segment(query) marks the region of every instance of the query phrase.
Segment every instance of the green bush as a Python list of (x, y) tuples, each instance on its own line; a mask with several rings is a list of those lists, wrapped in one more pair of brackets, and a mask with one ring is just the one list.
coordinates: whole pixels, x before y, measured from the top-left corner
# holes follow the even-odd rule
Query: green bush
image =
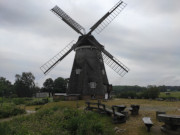
[(0, 97), (0, 103), (4, 103), (2, 104), (6, 103), (10, 103), (11, 101), (11, 99), (9, 98), (4, 97)]
[(25, 99), (23, 98), (15, 98), (14, 97), (13, 102), (15, 105), (25, 104)]
[(8, 105), (10, 106), (2, 106), (0, 109), (0, 118), (5, 118), (18, 115), (19, 114), (24, 114), (25, 112), (25, 110), (21, 108), (17, 107), (10, 105), (12, 106)]
[(62, 123), (62, 127), (72, 135), (83, 135), (88, 134), (92, 135), (101, 134), (106, 134), (109, 132), (107, 131), (106, 130), (105, 124), (102, 120), (102, 116), (101, 116), (98, 114), (91, 112), (89, 112), (85, 114), (78, 110), (74, 110), (68, 109), (64, 111), (64, 119), (63, 117), (64, 122)]
[(127, 97), (135, 98), (136, 97), (137, 99), (138, 96), (136, 92), (130, 91), (126, 91), (128, 92), (121, 92), (120, 94), (116, 95), (116, 98), (129, 98)]
[(113, 125), (111, 124), (111, 120), (109, 117), (105, 116), (92, 112), (85, 112), (81, 110), (69, 109), (64, 107), (54, 106), (53, 107), (46, 109), (42, 108), (36, 113), (32, 115), (24, 116), (16, 118), (6, 124), (6, 129), (3, 129), (5, 125), (2, 125), (5, 123), (0, 123), (0, 131), (2, 131), (3, 135), (13, 135), (11, 134), (18, 135), (69, 135), (113, 135), (114, 133), (113, 129)]
[(0, 123), (0, 133), (3, 135), (8, 134), (6, 135), (10, 135), (10, 128), (8, 123), (6, 122), (2, 123)]
[(36, 105), (43, 105), (49, 102), (48, 98), (43, 98), (45, 99), (40, 99), (29, 102), (26, 103), (27, 106)]
[(17, 94), (13, 94), (8, 97), (12, 98), (17, 98), (18, 97)]

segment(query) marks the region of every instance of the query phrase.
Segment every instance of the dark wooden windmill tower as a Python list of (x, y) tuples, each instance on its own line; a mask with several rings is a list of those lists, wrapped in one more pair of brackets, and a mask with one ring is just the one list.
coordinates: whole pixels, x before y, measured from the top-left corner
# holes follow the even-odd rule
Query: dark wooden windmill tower
[(104, 98), (105, 93), (109, 93), (109, 84), (106, 73), (104, 62), (110, 67), (117, 73), (121, 76), (124, 76), (129, 70), (127, 67), (114, 57), (96, 40), (92, 34), (94, 31), (99, 34), (125, 7), (127, 5), (121, 0), (111, 9), (96, 23), (91, 27), (89, 32), (86, 35), (85, 29), (70, 17), (61, 9), (57, 6), (50, 10), (55, 13), (59, 17), (72, 28), (81, 35), (76, 43), (73, 41), (67, 45), (64, 49), (43, 65), (40, 67), (44, 74), (49, 73), (55, 66), (58, 63), (64, 58), (73, 50), (76, 52), (72, 69), (68, 85), (67, 95), (81, 95), (82, 98), (88, 98), (93, 97), (100, 98)]

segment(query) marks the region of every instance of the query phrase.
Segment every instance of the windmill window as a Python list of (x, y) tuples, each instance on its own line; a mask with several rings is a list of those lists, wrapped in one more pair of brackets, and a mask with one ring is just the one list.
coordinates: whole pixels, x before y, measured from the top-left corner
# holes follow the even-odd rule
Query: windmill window
[(76, 69), (76, 74), (80, 74), (81, 70), (82, 69)]
[(102, 72), (103, 76), (105, 73), (105, 71), (103, 69)]
[(97, 86), (96, 82), (91, 82), (89, 84), (91, 89), (92, 88), (96, 88), (96, 84)]
[(107, 93), (107, 85), (104, 85), (104, 88)]

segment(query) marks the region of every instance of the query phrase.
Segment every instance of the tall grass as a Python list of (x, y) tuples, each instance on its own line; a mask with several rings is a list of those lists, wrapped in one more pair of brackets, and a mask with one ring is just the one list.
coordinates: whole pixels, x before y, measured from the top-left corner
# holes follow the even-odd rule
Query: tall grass
[[(131, 104), (136, 104), (140, 105), (140, 110), (139, 115), (134, 117), (130, 115), (126, 123), (120, 124), (115, 124), (117, 125), (112, 124), (112, 118), (105, 115), (95, 113), (91, 112), (84, 112), (83, 110), (85, 106), (85, 101), (81, 100), (76, 102), (72, 101), (51, 102), (43, 106), (38, 110), (36, 114), (32, 114), (28, 116), (23, 116), (16, 118), (11, 121), (7, 122), (0, 122), (0, 135), (59, 135), (68, 135), (75, 134), (79, 135), (83, 134), (88, 135), (94, 134), (105, 135), (109, 135), (114, 134), (113, 128), (117, 127), (122, 131), (118, 134), (125, 135), (159, 135), (163, 134), (160, 129), (164, 123), (156, 121), (156, 111), (166, 111), (167, 114), (180, 115), (180, 110), (179, 112), (180, 105), (180, 101), (175, 102), (161, 101), (154, 100), (136, 99), (116, 99), (106, 102), (101, 102), (109, 106), (116, 105), (127, 105), (126, 112)], [(151, 133), (148, 133), (144, 124), (142, 120), (143, 117), (150, 117), (154, 125), (151, 129)], [(78, 109), (76, 108), (78, 103)], [(95, 100), (91, 102), (96, 102)], [(30, 107), (32, 106), (27, 106)]]
[(24, 114), (25, 112), (25, 110), (21, 108), (11, 104), (7, 104), (9, 105), (4, 105), (0, 107), (0, 118), (9, 118), (7, 117), (15, 116), (20, 114)]
[(106, 123), (111, 123), (109, 118), (106, 116), (102, 116), (96, 113), (90, 112), (85, 112), (81, 110), (66, 108), (67, 107), (52, 106), (54, 107), (41, 109), (35, 114), (27, 116), (22, 116), (18, 118), (16, 118), (9, 122), (0, 123), (0, 132), (4, 135), (13, 135), (11, 134), (20, 135), (87, 135), (112, 135), (114, 134), (112, 125)]

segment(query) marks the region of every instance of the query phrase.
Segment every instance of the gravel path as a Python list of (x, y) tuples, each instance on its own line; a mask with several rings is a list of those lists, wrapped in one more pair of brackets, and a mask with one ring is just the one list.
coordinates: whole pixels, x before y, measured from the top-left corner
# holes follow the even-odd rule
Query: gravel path
[(149, 106), (145, 107), (140, 107), (140, 110), (149, 111), (166, 111), (176, 110), (180, 109), (176, 107), (172, 107), (158, 106)]

